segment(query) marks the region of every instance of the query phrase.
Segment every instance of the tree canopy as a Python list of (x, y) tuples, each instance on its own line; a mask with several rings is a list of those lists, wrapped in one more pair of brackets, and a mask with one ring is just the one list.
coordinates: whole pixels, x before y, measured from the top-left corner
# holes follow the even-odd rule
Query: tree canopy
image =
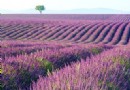
[(42, 11), (46, 9), (45, 8), (44, 5), (37, 5), (35, 9), (38, 10), (42, 15)]

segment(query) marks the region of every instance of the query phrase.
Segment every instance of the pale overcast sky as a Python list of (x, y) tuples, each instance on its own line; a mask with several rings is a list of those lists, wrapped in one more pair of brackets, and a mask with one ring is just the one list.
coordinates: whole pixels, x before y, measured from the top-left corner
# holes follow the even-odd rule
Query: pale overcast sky
[(43, 5), (42, 4), (46, 7), (46, 10), (65, 10), (80, 9), (85, 8), (83, 9), (96, 8), (104, 8), (113, 9), (117, 10), (130, 11), (130, 0), (0, 0), (0, 10), (4, 10), (8, 12), (8, 11), (12, 10), (13, 11), (25, 10), (34, 9), (36, 5), (41, 5), (39, 4)]

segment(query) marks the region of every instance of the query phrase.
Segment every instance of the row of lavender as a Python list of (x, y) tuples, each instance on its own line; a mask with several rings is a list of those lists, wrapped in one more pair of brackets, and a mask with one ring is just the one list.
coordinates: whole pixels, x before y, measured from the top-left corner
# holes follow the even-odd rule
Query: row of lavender
[(130, 46), (126, 46), (124, 47), (118, 47), (108, 51), (105, 51), (100, 54), (96, 56), (94, 56), (90, 59), (81, 60), (81, 62), (79, 62), (75, 63), (70, 66), (66, 66), (66, 67), (58, 71), (53, 72), (52, 74), (50, 73), (49, 72), (48, 77), (41, 77), (40, 75), (40, 79), (35, 83), (35, 81), (32, 86), (31, 85), (30, 90), (130, 90)]
[(9, 15), (2, 15), (2, 13), (0, 16), (0, 20), (19, 20), (24, 21), (22, 20), (29, 21), (27, 20), (36, 21), (42, 21), (46, 20), (50, 21), (55, 20), (67, 20), (65, 21), (71, 20), (75, 20), (73, 21), (80, 20), (87, 20), (96, 21), (100, 20), (105, 21), (115, 21), (113, 22), (121, 21), (125, 21), (123, 22), (128, 21), (130, 21), (130, 15), (128, 14), (46, 14), (42, 15), (32, 14), (25, 15), (23, 14), (19, 15), (21, 14), (17, 15), (19, 14), (14, 15), (16, 14), (11, 15), (7, 14)]
[[(0, 46), (1, 44), (0, 51), (5, 54), (7, 55), (3, 57), (1, 57), (1, 63), (2, 67), (1, 67), (0, 71), (2, 74), (2, 78), (1, 82), (2, 84), (0, 88), (2, 88), (5, 90), (17, 90), (20, 88), (22, 88), (22, 90), (27, 89), (29, 89), (31, 83), (34, 81), (36, 82), (39, 77), (39, 75), (44, 76), (45, 76), (50, 72), (60, 69), (66, 66), (71, 64), (73, 62), (79, 61), (81, 58), (86, 59), (84, 58), (89, 58), (93, 55), (99, 54), (100, 53), (105, 50), (112, 48), (112, 47), (104, 45), (96, 45), (98, 46), (90, 45), (85, 45), (81, 44), (77, 45), (71, 43), (49, 42), (30, 41), (1, 41)], [(24, 53), (20, 53), (15, 55), (10, 55), (8, 56), (9, 53), (12, 54), (12, 52), (16, 52), (17, 53), (22, 50), (24, 50)], [(37, 48), (41, 49), (34, 52), (32, 52), (28, 54), (28, 50), (30, 51), (32, 47), (36, 50)], [(11, 47), (12, 51), (9, 51)], [(19, 49), (15, 49), (15, 48), (17, 48)], [(14, 51), (13, 49), (14, 48)]]
[(57, 45), (55, 42), (54, 46), (52, 45), (48, 45), (47, 42), (42, 43), (44, 42), (33, 41), (27, 41), (29, 42), (22, 40), (24, 41), (16, 40), (18, 41), (14, 41), (10, 40), (12, 41), (6, 40), (5, 41), (1, 41), (0, 44), (0, 56), (3, 60), (7, 57), (16, 56), (22, 54), (29, 54), (40, 51), (43, 49), (59, 49), (64, 47), (60, 45)]
[(29, 23), (25, 22), (19, 22), (11, 21), (13, 22), (8, 22), (0, 23), (0, 39), (10, 39), (28, 40), (32, 39), (33, 40), (39, 40), (46, 41), (44, 40), (53, 41), (65, 41), (77, 43), (93, 43), (98, 44), (98, 43), (115, 45), (117, 44), (121, 45), (130, 44), (130, 23), (128, 22), (86, 22), (74, 23), (70, 22), (66, 23), (64, 21), (61, 23), (57, 21), (58, 22), (41, 22), (43, 23), (37, 22), (33, 22)]

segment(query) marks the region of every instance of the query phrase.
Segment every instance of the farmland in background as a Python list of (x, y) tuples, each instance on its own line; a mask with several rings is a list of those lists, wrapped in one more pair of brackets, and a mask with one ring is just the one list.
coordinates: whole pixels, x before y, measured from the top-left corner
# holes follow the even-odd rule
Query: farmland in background
[(1, 65), (0, 72), (2, 77), (1, 82), (0, 89), (7, 90), (130, 90), (130, 15), (116, 14), (86, 14), (88, 15), (82, 14), (83, 15), (75, 14), (76, 15), (68, 14), (50, 15), (45, 14), (41, 15), (17, 15), (13, 14), (7, 15), (1, 14), (0, 17), (0, 61)]

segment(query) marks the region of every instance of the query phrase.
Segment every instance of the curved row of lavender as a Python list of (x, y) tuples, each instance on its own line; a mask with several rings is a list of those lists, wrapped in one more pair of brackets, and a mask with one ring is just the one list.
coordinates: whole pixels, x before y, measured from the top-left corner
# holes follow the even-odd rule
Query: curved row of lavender
[[(10, 90), (8, 89), (16, 90), (14, 89), (18, 90), (20, 88), (24, 89), (28, 89), (29, 88), (32, 81), (37, 81), (39, 75), (46, 76), (48, 72), (50, 72), (54, 71), (58, 69), (61, 69), (66, 66), (71, 64), (72, 62), (76, 62), (82, 58), (85, 59), (85, 58), (89, 58), (93, 55), (99, 54), (100, 53), (105, 50), (113, 48), (112, 46), (102, 45), (97, 45), (97, 46), (89, 44), (91, 45), (89, 45), (77, 44), (77, 45), (70, 43), (50, 42), (32, 41), (24, 41), (26, 40), (20, 41), (22, 40), (14, 41), (9, 40), (11, 41), (6, 40), (8, 41), (1, 41), (0, 46), (0, 51), (5, 54), (0, 54), (5, 56), (3, 57), (5, 58), (1, 57), (2, 69), (2, 88), (5, 90)], [(28, 53), (32, 48), (37, 51), (29, 53)], [(12, 49), (12, 48), (17, 48), (11, 51), (8, 51)], [(22, 49), (23, 53), (19, 53)], [(12, 55), (14, 54), (15, 51), (16, 55)], [(37, 48), (39, 49), (41, 50), (37, 50)]]
[(92, 43), (96, 44), (103, 43), (101, 44), (119, 45), (123, 45), (130, 44), (130, 23), (128, 22), (111, 22), (109, 21), (105, 22), (101, 21), (97, 22), (95, 21), (91, 22), (87, 21), (72, 22), (58, 21), (39, 21), (31, 22), (27, 21), (20, 22), (22, 21), (17, 21), (13, 20), (15, 21), (10, 21), (0, 22), (0, 39), (5, 40), (32, 40), (51, 41), (57, 41), (79, 43), (86, 43), (84, 44)]
[(35, 83), (35, 81), (32, 86), (31, 85), (30, 90), (130, 90), (130, 46), (126, 47), (126, 46), (124, 47), (120, 47), (107, 51), (101, 53), (100, 55), (94, 56), (90, 59), (81, 60), (81, 62), (79, 62), (75, 63), (70, 66), (66, 66), (66, 67), (58, 71), (53, 72), (52, 74), (50, 73), (49, 72), (48, 77), (41, 77), (40, 75), (40, 79)]

